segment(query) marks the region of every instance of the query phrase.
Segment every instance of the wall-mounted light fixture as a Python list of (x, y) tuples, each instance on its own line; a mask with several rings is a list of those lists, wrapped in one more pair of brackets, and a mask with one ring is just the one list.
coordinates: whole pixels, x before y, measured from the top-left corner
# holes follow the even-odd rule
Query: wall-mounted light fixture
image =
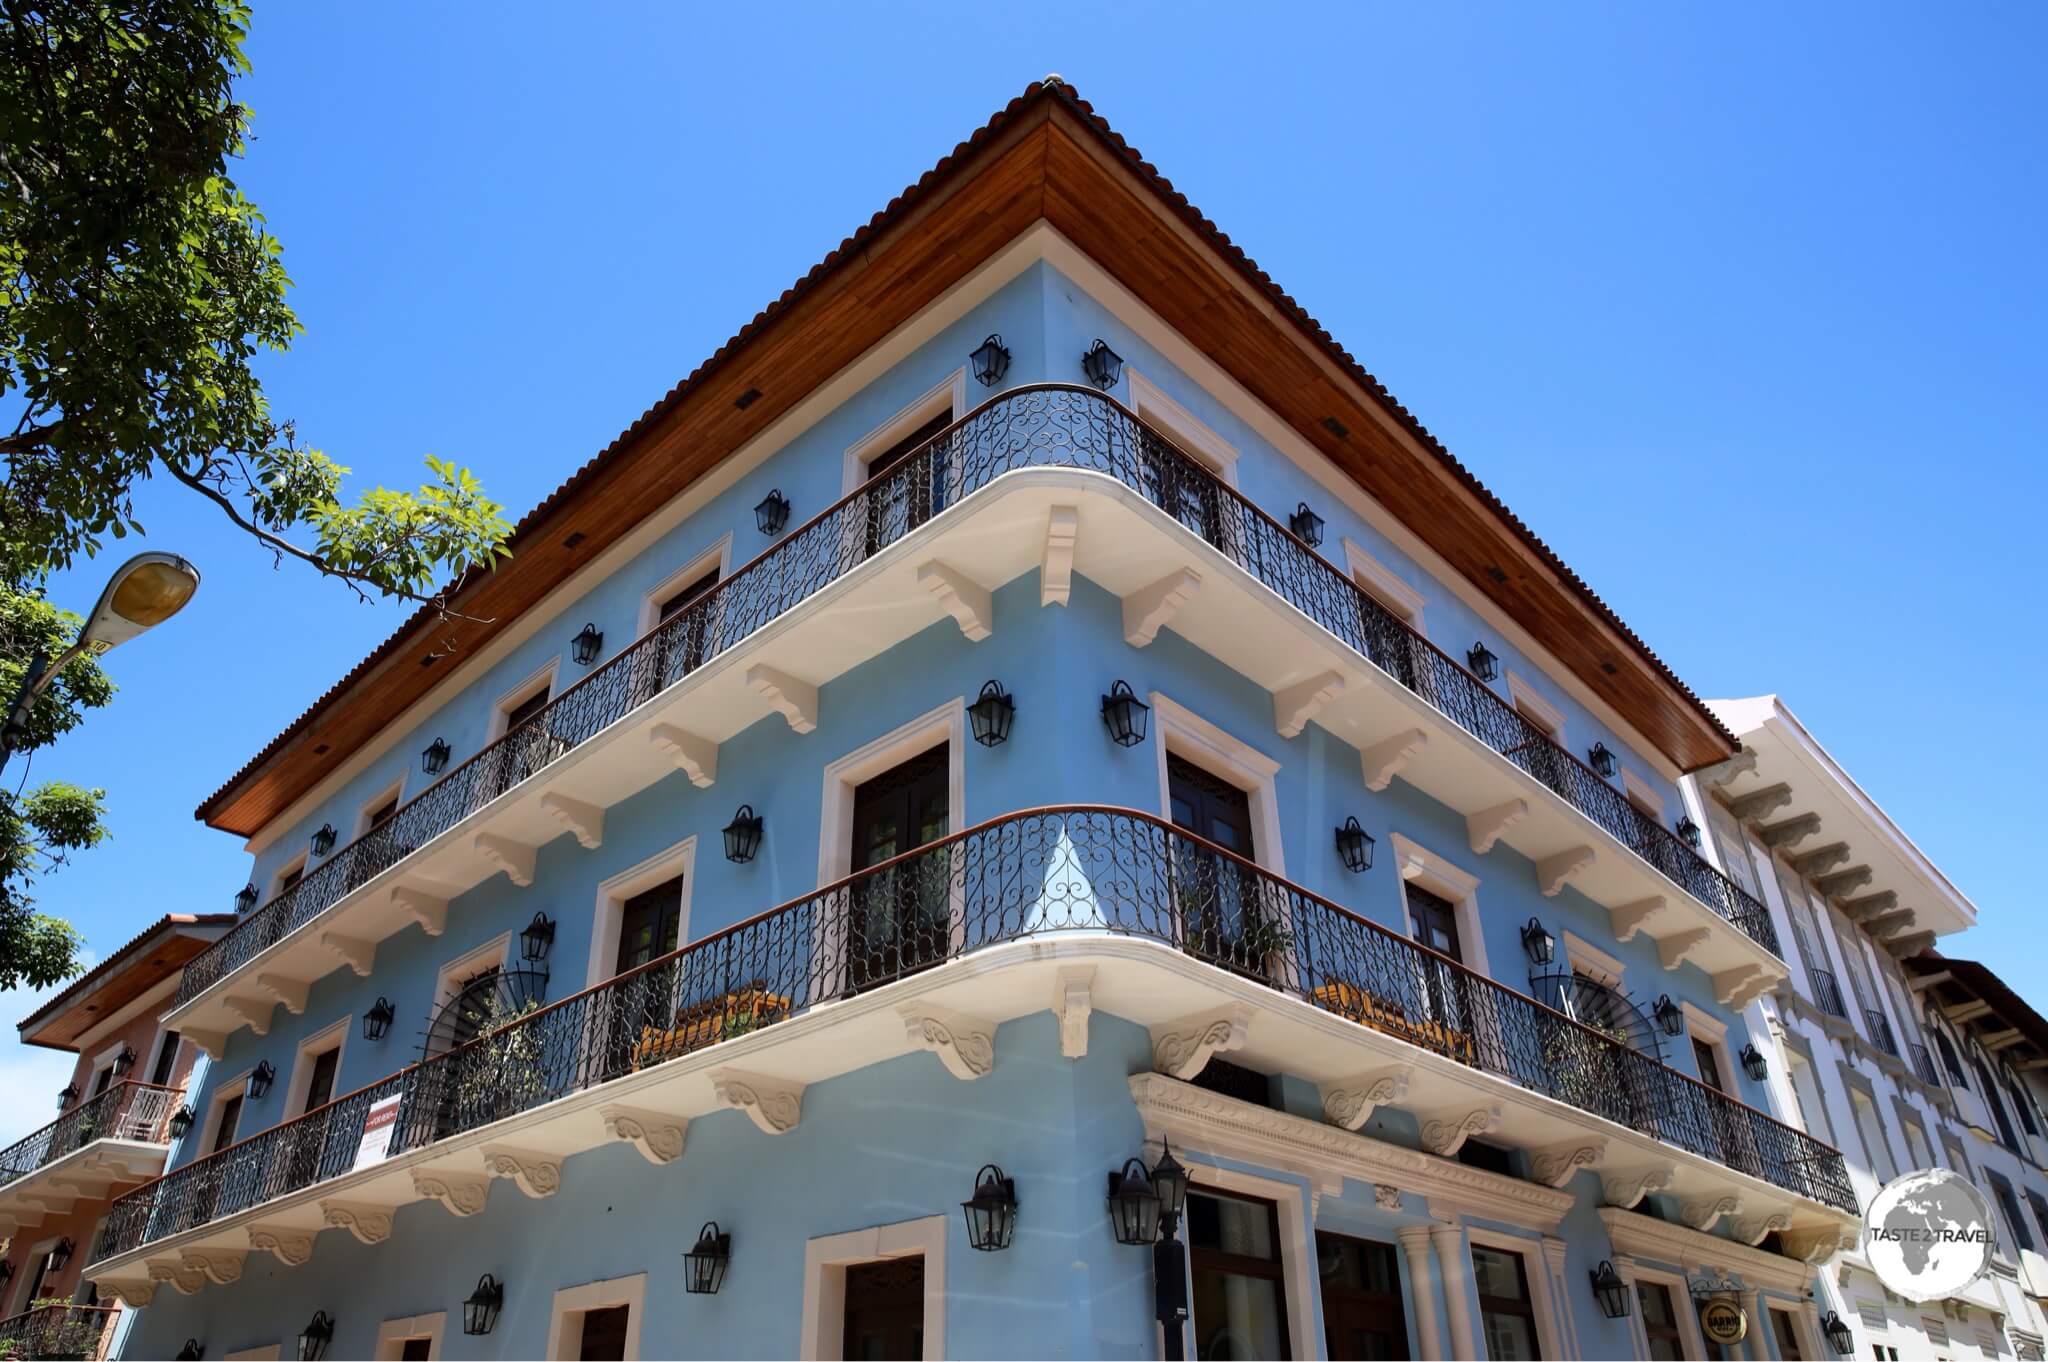
[(1303, 500), (1289, 520), (1289, 526), (1295, 536), (1311, 546), (1321, 546), (1325, 522)]
[(1108, 1196), (1113, 1232), (1118, 1243), (1130, 1246), (1148, 1246), (1157, 1242), (1161, 1207), (1158, 1193), (1151, 1183), (1148, 1171), (1139, 1158), (1128, 1158), (1122, 1169), (1109, 1174)]
[(387, 1034), (395, 1018), (395, 1010), (389, 999), (380, 995), (375, 1002), (366, 1012), (363, 1019), (363, 1034), (366, 1041), (375, 1042), (382, 1040)]
[(491, 1274), (485, 1273), (479, 1280), (475, 1289), (463, 1304), (463, 1330), (466, 1335), (486, 1335), (492, 1331), (503, 1304), (503, 1287)]
[(260, 1101), (265, 1097), (274, 1081), (276, 1071), (269, 1061), (261, 1060), (255, 1067), (247, 1079), (246, 1086), (249, 1099), (253, 1101)]
[(1342, 863), (1350, 872), (1359, 873), (1370, 869), (1373, 863), (1375, 839), (1361, 827), (1355, 816), (1349, 816), (1344, 825), (1335, 829), (1335, 844)]
[(0, 1260), (0, 1287), (4, 1285), (11, 1280), (15, 1272), (14, 1263), (10, 1260)]
[(1627, 1283), (1623, 1281), (1610, 1260), (1603, 1260), (1596, 1269), (1589, 1273), (1592, 1287), (1604, 1316), (1610, 1319), (1626, 1318), (1631, 1312), (1631, 1292)]
[(189, 1105), (183, 1105), (169, 1119), (167, 1125), (170, 1137), (174, 1140), (179, 1140), (189, 1133), (197, 1118)]
[(772, 537), (781, 533), (788, 521), (792, 503), (777, 489), (772, 489), (755, 508), (758, 529), (766, 536)]
[(1597, 742), (1588, 753), (1588, 761), (1593, 770), (1604, 778), (1612, 778), (1616, 771), (1616, 763), (1614, 755), (1605, 747), (1604, 742)]
[(116, 1077), (125, 1077), (133, 1069), (137, 1059), (136, 1053), (132, 1047), (124, 1044), (122, 1051), (113, 1059), (111, 1067)]
[(1849, 1325), (1835, 1311), (1829, 1310), (1822, 1323), (1822, 1330), (1829, 1344), (1837, 1354), (1847, 1356), (1852, 1352), (1854, 1345), (1853, 1333)]
[(726, 859), (732, 862), (744, 864), (754, 859), (762, 839), (763, 819), (755, 815), (750, 805), (742, 804), (733, 819), (723, 830)]
[(715, 1294), (720, 1288), (729, 1264), (731, 1253), (731, 1235), (721, 1230), (715, 1220), (704, 1224), (694, 1247), (684, 1254), (686, 1291), (693, 1294)]
[(1481, 681), (1490, 682), (1498, 677), (1498, 657), (1481, 642), (1475, 642), (1467, 656), (1468, 669)]
[(234, 896), (238, 912), (245, 913), (254, 908), (259, 897), (259, 892), (253, 883), (248, 883)]
[(1521, 941), (1526, 955), (1532, 967), (1540, 968), (1551, 964), (1554, 958), (1555, 940), (1537, 917), (1532, 916), (1521, 930)]
[(1745, 1045), (1739, 1057), (1744, 1070), (1753, 1081), (1762, 1082), (1767, 1078), (1768, 1064), (1764, 1055), (1751, 1043)]
[(532, 920), (520, 933), (522, 959), (529, 962), (539, 962), (546, 958), (554, 941), (556, 924), (541, 911), (537, 911)]
[(1000, 1251), (1010, 1246), (1015, 1226), (1018, 1206), (1014, 1183), (997, 1165), (989, 1164), (980, 1169), (972, 1198), (962, 1203), (971, 1247), (979, 1251)]
[(1687, 845), (1696, 850), (1700, 848), (1701, 834), (1699, 826), (1688, 816), (1682, 816), (1675, 825), (1676, 833)]
[(577, 665), (588, 666), (594, 662), (602, 647), (604, 635), (592, 622), (588, 622), (572, 639), (572, 656)]
[(175, 1357), (176, 1362), (201, 1362), (204, 1356), (204, 1348), (196, 1338), (188, 1338)]
[(1147, 718), (1150, 707), (1137, 699), (1127, 683), (1120, 679), (1113, 683), (1110, 692), (1102, 697), (1102, 716), (1112, 738), (1118, 745), (1129, 747), (1144, 741), (1147, 730)]
[(53, 1274), (62, 1273), (74, 1251), (73, 1240), (67, 1236), (60, 1239), (47, 1255), (48, 1273)]
[(1682, 1009), (1667, 993), (1659, 996), (1653, 1008), (1654, 1017), (1660, 1027), (1667, 1036), (1678, 1037), (1684, 1032), (1685, 1022)]
[(976, 701), (967, 708), (975, 741), (987, 746), (999, 745), (1007, 740), (1014, 720), (1015, 706), (1013, 697), (1007, 693), (998, 681), (992, 679), (984, 684)]
[(316, 857), (324, 857), (334, 849), (338, 834), (331, 824), (324, 825), (311, 836), (310, 843), (312, 855)]
[(1004, 345), (1000, 334), (992, 333), (970, 354), (970, 363), (974, 377), (985, 386), (992, 387), (1004, 377), (1010, 365), (1011, 353)]
[(1087, 379), (1097, 387), (1105, 390), (1115, 387), (1120, 379), (1122, 360), (1103, 340), (1098, 338), (1082, 357), (1082, 366)]
[(301, 1362), (319, 1362), (325, 1355), (333, 1336), (335, 1321), (322, 1309), (316, 1313), (298, 1338), (298, 1356)]
[(438, 737), (420, 753), (423, 773), (429, 775), (436, 775), (445, 768), (451, 756), (450, 745), (443, 739)]
[(74, 1085), (67, 1085), (58, 1093), (59, 1110), (62, 1111), (74, 1102), (79, 1095), (79, 1089)]

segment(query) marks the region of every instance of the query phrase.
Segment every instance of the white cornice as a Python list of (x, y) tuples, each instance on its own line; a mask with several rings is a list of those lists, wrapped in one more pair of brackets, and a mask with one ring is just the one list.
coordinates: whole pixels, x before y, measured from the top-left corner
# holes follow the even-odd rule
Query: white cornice
[(1746, 1284), (1788, 1294), (1804, 1294), (1816, 1269), (1808, 1263), (1634, 1212), (1605, 1206), (1598, 1211), (1614, 1249), (1634, 1257), (1686, 1268), (1705, 1267), (1738, 1274)]

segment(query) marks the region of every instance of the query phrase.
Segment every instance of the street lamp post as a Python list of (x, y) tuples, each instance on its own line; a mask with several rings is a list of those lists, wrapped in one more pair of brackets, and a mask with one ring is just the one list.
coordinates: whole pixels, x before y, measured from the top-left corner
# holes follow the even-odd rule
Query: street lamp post
[(24, 672), (22, 684), (0, 728), (0, 771), (4, 769), (14, 750), (28, 734), (28, 717), (35, 702), (67, 665), (83, 653), (98, 656), (156, 626), (183, 608), (195, 593), (200, 580), (197, 568), (176, 554), (147, 551), (126, 561), (113, 574), (73, 645), (54, 660), (40, 648)]

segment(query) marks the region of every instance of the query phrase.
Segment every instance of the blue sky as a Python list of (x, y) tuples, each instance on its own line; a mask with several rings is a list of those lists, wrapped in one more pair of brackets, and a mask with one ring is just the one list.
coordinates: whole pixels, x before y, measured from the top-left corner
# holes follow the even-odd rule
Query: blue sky
[[(282, 239), (307, 337), (264, 369), (274, 406), (363, 481), (412, 485), (427, 452), (470, 464), (515, 515), (530, 507), (842, 239), (1034, 78), (1058, 70), (1558, 549), (1701, 695), (1778, 693), (1982, 910), (1983, 925), (1950, 949), (1993, 961), (2020, 990), (2048, 1004), (2028, 847), (2043, 841), (2028, 775), (2042, 760), (2040, 573), (2048, 319), (2048, 122), (2037, 76), (2048, 16), (2039, 6), (1339, 7), (1249, 16), (1245, 6), (1002, 3), (914, 7), (259, 5), (251, 48), (257, 138), (238, 177)], [(122, 694), (30, 773), (107, 786), (113, 839), (44, 883), (41, 898), (106, 952), (162, 912), (224, 910), (246, 875), (238, 841), (193, 822), (191, 809), (403, 617), (265, 556), (174, 487), (139, 497), (150, 543), (192, 557), (206, 581), (184, 616), (108, 659)], [(14, 1045), (0, 1041), (3, 1137), (47, 1119), (66, 1061)], [(61, 579), (57, 597), (82, 610), (99, 589), (100, 565)], [(33, 1000), (0, 994), (10, 1024)]]

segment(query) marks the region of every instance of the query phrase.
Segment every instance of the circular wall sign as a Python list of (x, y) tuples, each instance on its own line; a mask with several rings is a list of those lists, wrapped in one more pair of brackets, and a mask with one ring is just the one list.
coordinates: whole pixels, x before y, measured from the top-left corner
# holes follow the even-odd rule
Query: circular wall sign
[(1697, 1312), (1702, 1331), (1707, 1339), (1720, 1345), (1733, 1345), (1745, 1337), (1747, 1329), (1747, 1313), (1735, 1302), (1711, 1296), (1699, 1303)]
[(1961, 1293), (1988, 1270), (1993, 1244), (1991, 1211), (1986, 1197), (1976, 1186), (1952, 1170), (1937, 1168), (1904, 1174), (1880, 1189), (1864, 1212), (1864, 1243), (1867, 1260), (1885, 1287), (1913, 1302), (1933, 1301)]

